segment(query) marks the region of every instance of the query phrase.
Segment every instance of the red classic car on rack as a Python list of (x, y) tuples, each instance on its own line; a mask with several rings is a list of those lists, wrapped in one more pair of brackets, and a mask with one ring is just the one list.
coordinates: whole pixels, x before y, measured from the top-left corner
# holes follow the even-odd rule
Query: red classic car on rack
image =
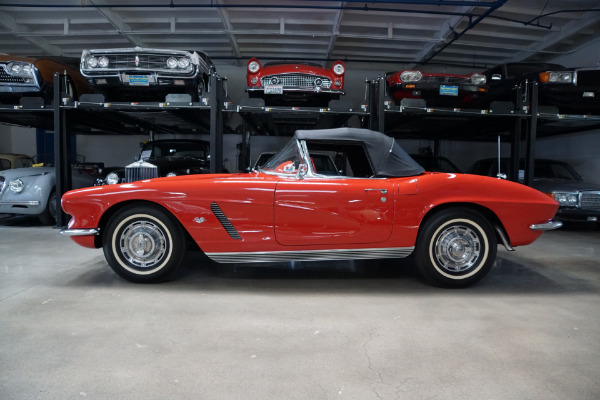
[[(249, 173), (194, 175), (158, 178), (117, 185), (100, 186), (68, 192), (62, 197), (62, 208), (72, 217), (64, 233), (82, 246), (103, 249), (108, 263), (117, 274), (133, 282), (150, 282), (164, 279), (181, 264), (188, 244), (200, 249), (212, 260), (224, 263), (400, 258), (413, 254), (419, 270), (427, 280), (437, 285), (459, 287), (474, 283), (487, 274), (494, 263), (499, 241), (508, 249), (534, 242), (544, 230), (560, 227), (560, 222), (552, 221), (559, 204), (543, 193), (518, 183), (475, 175), (427, 172), (400, 148), (394, 139), (381, 133), (363, 129), (337, 128), (339, 129), (298, 131), (285, 147), (258, 170)], [(315, 154), (329, 155), (336, 165), (335, 175), (312, 161)]]
[(386, 74), (386, 80), (389, 94), (401, 105), (402, 99), (423, 99), (426, 107), (447, 107), (458, 108), (463, 107), (472, 108), (478, 106), (478, 99), (487, 93), (486, 76), (479, 73), (472, 73), (465, 75), (434, 73), (428, 73), (417, 70), (404, 70)]
[(342, 61), (337, 61), (328, 69), (316, 63), (301, 61), (274, 61), (262, 65), (255, 57), (247, 62), (247, 92), (251, 98), (261, 97), (265, 100), (266, 105), (313, 106), (327, 106), (329, 100), (339, 99), (340, 95), (344, 95), (344, 82), (345, 66)]

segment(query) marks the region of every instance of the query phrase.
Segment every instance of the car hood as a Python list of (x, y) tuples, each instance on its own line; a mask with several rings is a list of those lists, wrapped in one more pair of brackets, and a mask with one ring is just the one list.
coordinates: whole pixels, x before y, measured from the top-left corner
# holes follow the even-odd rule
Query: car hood
[(600, 191), (600, 184), (593, 183), (582, 181), (565, 180), (555, 179), (534, 179), (532, 186), (538, 190), (543, 192), (562, 191), (570, 192), (571, 191)]
[(20, 168), (2, 171), (0, 172), (0, 176), (4, 176), (6, 180), (10, 180), (22, 177), (38, 175), (46, 174), (51, 173), (55, 173), (55, 167), (31, 167), (29, 168)]

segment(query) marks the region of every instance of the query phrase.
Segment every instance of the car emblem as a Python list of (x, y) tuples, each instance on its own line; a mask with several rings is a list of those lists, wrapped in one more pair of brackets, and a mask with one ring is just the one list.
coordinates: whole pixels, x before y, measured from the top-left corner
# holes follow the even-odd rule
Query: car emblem
[(139, 65), (139, 60), (140, 62), (139, 57), (137, 54), (135, 57), (135, 64), (137, 68)]

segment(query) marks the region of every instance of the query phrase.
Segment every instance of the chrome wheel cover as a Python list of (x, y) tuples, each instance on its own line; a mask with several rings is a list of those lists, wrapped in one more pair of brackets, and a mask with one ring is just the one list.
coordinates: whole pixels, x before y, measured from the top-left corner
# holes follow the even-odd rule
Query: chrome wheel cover
[(451, 274), (464, 273), (477, 265), (480, 259), (482, 248), (482, 244), (479, 236), (476, 231), (467, 226), (459, 225), (455, 225), (447, 228), (440, 232), (434, 244), (433, 251), (435, 259), (439, 267)]
[(123, 259), (133, 267), (145, 270), (152, 268), (160, 264), (163, 260), (167, 251), (167, 238), (165, 233), (159, 226), (152, 222), (141, 220), (132, 223), (124, 228), (119, 237), (119, 247), (121, 251)]

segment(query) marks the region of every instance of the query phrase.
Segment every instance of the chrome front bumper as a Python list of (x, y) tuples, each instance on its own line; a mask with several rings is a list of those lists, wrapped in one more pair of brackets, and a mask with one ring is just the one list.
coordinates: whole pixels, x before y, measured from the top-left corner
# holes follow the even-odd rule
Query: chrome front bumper
[(60, 231), (60, 234), (67, 236), (87, 236), (98, 235), (99, 233), (99, 229), (91, 228), (89, 229), (64, 229)]
[(539, 224), (531, 224), (529, 228), (533, 230), (552, 230), (557, 229), (563, 226), (563, 222), (556, 220), (552, 220), (545, 223)]

